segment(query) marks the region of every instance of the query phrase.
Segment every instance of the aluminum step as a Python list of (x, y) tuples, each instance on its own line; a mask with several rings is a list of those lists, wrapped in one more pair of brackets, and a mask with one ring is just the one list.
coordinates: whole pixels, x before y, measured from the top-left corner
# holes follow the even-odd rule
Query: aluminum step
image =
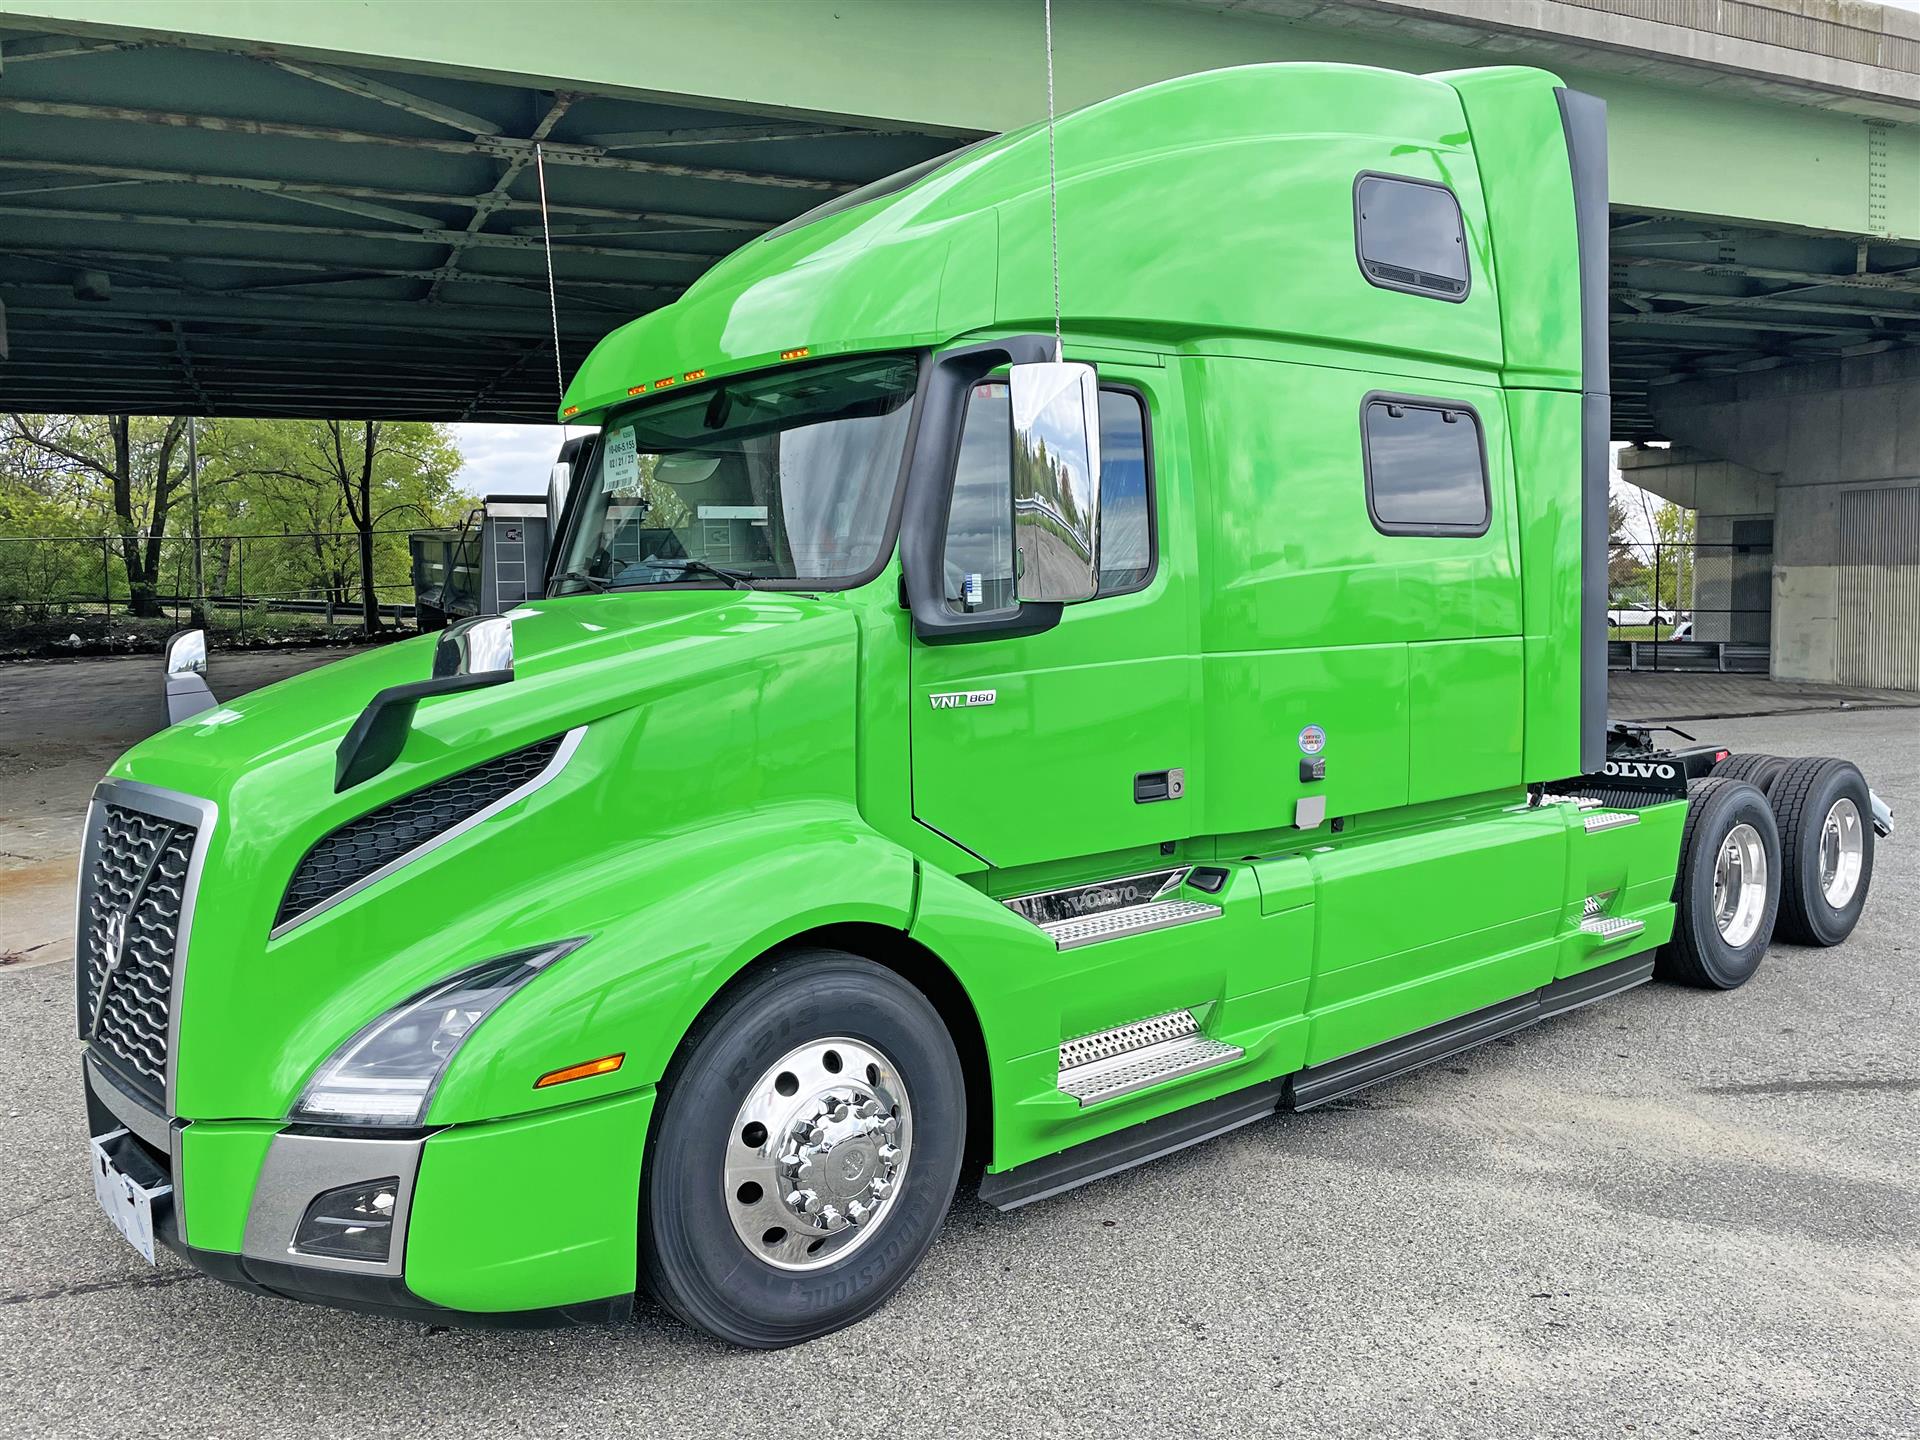
[(1583, 821), (1586, 832), (1592, 833), (1639, 824), (1640, 819), (1639, 813), (1627, 811), (1609, 811), (1585, 815)]
[(1043, 923), (1040, 927), (1054, 939), (1057, 949), (1062, 950), (1213, 918), (1223, 913), (1218, 905), (1188, 900), (1165, 900), (1113, 909), (1087, 916)]
[(1581, 921), (1581, 932), (1597, 939), (1603, 943), (1612, 943), (1641, 933), (1646, 926), (1643, 920), (1614, 916), (1592, 916)]
[(1176, 1011), (1063, 1043), (1059, 1049), (1059, 1090), (1074, 1096), (1083, 1108), (1127, 1095), (1162, 1082), (1202, 1071), (1241, 1058), (1243, 1049), (1201, 1035), (1198, 1023), (1189, 1011)]

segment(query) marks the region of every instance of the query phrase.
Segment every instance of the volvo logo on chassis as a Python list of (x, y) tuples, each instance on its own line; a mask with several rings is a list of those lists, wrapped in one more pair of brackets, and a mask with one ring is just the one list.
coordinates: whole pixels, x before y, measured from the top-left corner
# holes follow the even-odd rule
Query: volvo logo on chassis
[(1679, 768), (1671, 762), (1638, 760), (1634, 761), (1610, 760), (1605, 763), (1603, 774), (1618, 778), (1670, 781), (1679, 778)]
[(932, 708), (936, 710), (964, 708), (995, 705), (998, 692), (994, 689), (933, 693), (929, 696)]

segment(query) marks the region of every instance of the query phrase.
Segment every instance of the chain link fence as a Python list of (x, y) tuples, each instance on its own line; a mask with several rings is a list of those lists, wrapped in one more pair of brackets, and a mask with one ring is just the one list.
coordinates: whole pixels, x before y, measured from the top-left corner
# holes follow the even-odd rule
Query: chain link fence
[[(200, 625), (214, 645), (233, 649), (344, 642), (366, 635), (359, 534), (351, 532), (202, 535), (197, 548), (191, 536), (120, 535), (0, 537), (0, 658), (158, 651), (175, 630)], [(374, 531), (374, 602), (380, 630), (410, 633), (419, 627), (414, 558), (406, 530)]]
[(1615, 545), (1610, 556), (1608, 618), (1610, 667), (1617, 669), (1766, 673), (1770, 665), (1772, 544), (1686, 540)]

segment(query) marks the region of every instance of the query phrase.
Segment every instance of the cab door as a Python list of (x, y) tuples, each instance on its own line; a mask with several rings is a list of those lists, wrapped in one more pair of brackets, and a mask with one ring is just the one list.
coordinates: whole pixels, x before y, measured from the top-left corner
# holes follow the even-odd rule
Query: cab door
[[(914, 640), (911, 663), (913, 807), (917, 819), (999, 869), (1100, 854), (1177, 839), (1190, 833), (1183, 790), (1194, 778), (1195, 669), (1189, 647), (1186, 568), (1169, 562), (1164, 480), (1154, 473), (1150, 393), (1102, 366), (1100, 402), (1102, 465), (1098, 587), (1094, 599), (1062, 607), (1057, 622), (1036, 634), (982, 632), (942, 643)], [(941, 600), (953, 614), (984, 617), (1015, 611), (1010, 490), (1010, 411), (1006, 383), (989, 377), (972, 384), (965, 405), (941, 557)]]

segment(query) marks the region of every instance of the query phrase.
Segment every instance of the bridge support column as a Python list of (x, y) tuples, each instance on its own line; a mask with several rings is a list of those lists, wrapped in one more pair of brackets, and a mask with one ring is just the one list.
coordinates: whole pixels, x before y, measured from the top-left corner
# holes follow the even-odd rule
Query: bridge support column
[[(1741, 570), (1741, 548), (1771, 542), (1771, 671), (1777, 678), (1920, 690), (1920, 351), (1888, 352), (1667, 386), (1654, 397), (1655, 421), (1675, 441), (1675, 451), (1624, 451), (1623, 468), (1632, 480), (1699, 513), (1698, 606), (1743, 608), (1757, 580)], [(1736, 615), (1727, 635), (1700, 633), (1700, 639), (1747, 639)]]

